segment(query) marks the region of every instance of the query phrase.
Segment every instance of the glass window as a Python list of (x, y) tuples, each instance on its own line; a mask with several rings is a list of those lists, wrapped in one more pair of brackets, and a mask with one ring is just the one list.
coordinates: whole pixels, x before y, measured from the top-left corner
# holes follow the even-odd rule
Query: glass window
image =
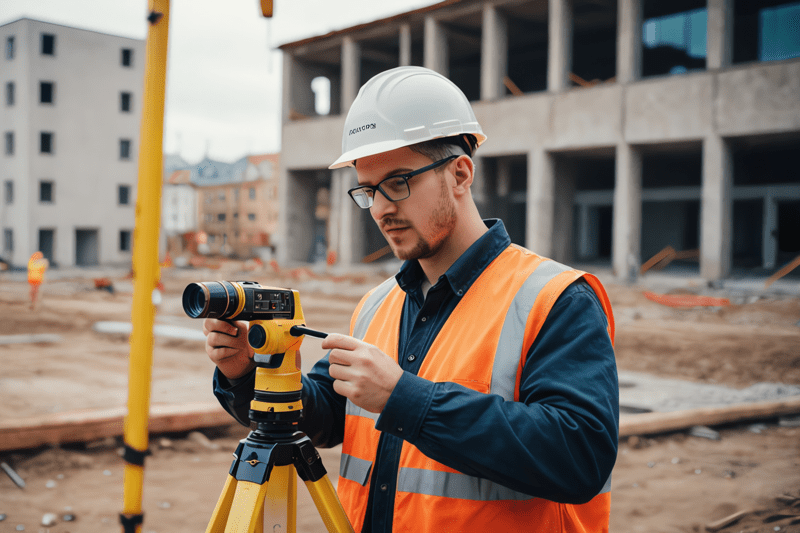
[(40, 132), (40, 153), (54, 153), (54, 133), (50, 132)]
[(129, 205), (130, 201), (130, 186), (126, 185), (120, 185), (118, 188), (118, 201), (119, 205)]
[(131, 251), (131, 238), (132, 234), (130, 230), (121, 230), (119, 234), (119, 251), (126, 252)]
[(54, 203), (54, 186), (53, 182), (49, 181), (40, 181), (40, 188), (39, 201), (43, 203)]
[(12, 204), (14, 199), (14, 192), (13, 181), (5, 181), (4, 193), (5, 199), (5, 204)]
[(131, 141), (127, 139), (120, 139), (119, 144), (119, 155), (120, 159), (125, 160), (130, 159), (131, 155)]
[(55, 35), (43, 33), (41, 36), (41, 54), (46, 55), (55, 56)]
[(224, 213), (221, 213), (217, 214), (217, 220), (220, 222), (224, 222), (226, 219), (226, 214)]
[(252, 187), (250, 188), (249, 189), (249, 199), (254, 200), (256, 199), (256, 189)]
[(132, 96), (130, 92), (120, 92), (120, 111), (125, 112), (131, 112), (132, 108)]
[(14, 82), (6, 82), (6, 105), (10, 107), (15, 104), (15, 86)]
[(15, 40), (14, 36), (8, 36), (6, 39), (5, 56), (7, 60), (13, 60), (15, 56)]
[(54, 101), (54, 82), (40, 82), (40, 103), (45, 103), (52, 104)]
[(642, 34), (643, 45), (642, 56), (642, 76), (648, 76), (684, 73), (690, 71), (706, 69), (707, 22), (707, 10), (704, 6), (706, 2), (688, 2), (697, 4), (697, 8), (676, 12), (668, 3), (645, 0), (644, 7), (644, 20)]
[(121, 65), (125, 67), (131, 67), (133, 63), (133, 50), (128, 48), (123, 48), (121, 51)]
[(14, 249), (13, 230), (14, 229), (6, 228), (4, 230), (4, 237), (3, 248), (5, 252), (13, 252)]
[(14, 155), (14, 132), (5, 132), (5, 155)]
[(257, 220), (256, 219), (256, 217), (255, 213), (248, 213), (248, 220), (253, 221)]

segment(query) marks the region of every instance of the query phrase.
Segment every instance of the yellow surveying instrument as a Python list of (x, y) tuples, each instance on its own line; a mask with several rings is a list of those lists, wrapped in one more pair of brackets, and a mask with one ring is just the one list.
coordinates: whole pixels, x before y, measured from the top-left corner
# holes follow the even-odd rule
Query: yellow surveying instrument
[(266, 287), (251, 281), (215, 281), (189, 284), (183, 292), (183, 309), (191, 318), (216, 318), (224, 320), (245, 320), (250, 322), (248, 341), (255, 352), (256, 373), (254, 398), (250, 406), (249, 417), (256, 427), (237, 447), (227, 479), (205, 533), (262, 533), (264, 528), (266, 502), (276, 515), (286, 513), (286, 524), (274, 523), (271, 530), (294, 533), (296, 529), (296, 472), (305, 483), (329, 533), (353, 531), (319, 456), (309, 437), (296, 427), (303, 416), (301, 374), (296, 362), (296, 354), (305, 335), (323, 338), (328, 334), (306, 328), (297, 290)]

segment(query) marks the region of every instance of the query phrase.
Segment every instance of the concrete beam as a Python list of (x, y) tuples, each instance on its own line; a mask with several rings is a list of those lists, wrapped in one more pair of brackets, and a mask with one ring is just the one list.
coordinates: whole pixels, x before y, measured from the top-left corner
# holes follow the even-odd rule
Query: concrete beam
[(505, 93), (504, 79), (507, 75), (508, 51), (508, 41), (507, 22), (504, 16), (491, 4), (485, 4), (483, 11), (483, 28), (481, 48), (481, 91), (480, 96), (482, 100), (493, 100), (503, 97)]
[(548, 57), (548, 91), (552, 93), (563, 92), (569, 88), (569, 74), (571, 70), (572, 58), (572, 39), (573, 29), (572, 0), (549, 0)]
[(537, 148), (529, 154), (527, 200), (526, 241), (525, 246), (541, 256), (550, 257), (553, 251), (554, 195), (555, 183), (555, 157), (543, 149)]
[(399, 66), (411, 66), (412, 51), (411, 32), (409, 24), (401, 24), (399, 31)]
[(723, 138), (715, 135), (706, 138), (703, 144), (703, 152), (701, 216), (700, 263), (700, 275), (710, 281), (720, 280), (728, 276), (731, 270), (732, 254), (732, 158), (730, 146)]
[(617, 68), (616, 77), (617, 83), (626, 84), (634, 82), (641, 78), (642, 58), (642, 0), (618, 0), (618, 27), (617, 50)]
[(621, 143), (617, 146), (616, 157), (616, 176), (614, 194), (612, 255), (612, 263), (615, 277), (624, 281), (635, 281), (641, 262), (640, 254), (641, 238), (641, 208), (642, 157), (638, 151), (626, 143)]
[(430, 16), (425, 18), (424, 31), (424, 66), (445, 76), (449, 76), (449, 50), (446, 31), (440, 22)]
[(341, 95), (341, 113), (346, 115), (357, 95), (360, 85), (360, 62), (361, 58), (360, 45), (353, 40), (351, 36), (345, 36), (342, 45), (342, 64)]
[(733, 0), (708, 0), (707, 35), (707, 70), (715, 70), (729, 67), (732, 62), (733, 36)]

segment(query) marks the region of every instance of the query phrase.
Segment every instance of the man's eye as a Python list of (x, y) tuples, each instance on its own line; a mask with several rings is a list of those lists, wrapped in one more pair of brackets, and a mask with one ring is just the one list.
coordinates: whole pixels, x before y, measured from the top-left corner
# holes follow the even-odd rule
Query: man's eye
[(400, 192), (405, 191), (406, 187), (406, 182), (404, 178), (400, 177), (394, 177), (390, 178), (383, 182), (382, 186), (389, 192)]

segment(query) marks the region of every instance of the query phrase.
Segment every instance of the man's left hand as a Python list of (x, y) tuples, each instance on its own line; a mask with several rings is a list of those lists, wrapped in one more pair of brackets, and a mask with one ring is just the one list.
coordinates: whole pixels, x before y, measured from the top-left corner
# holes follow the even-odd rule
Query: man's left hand
[(321, 348), (330, 350), (329, 359), (329, 374), (335, 380), (333, 386), (337, 393), (348, 398), (356, 405), (370, 412), (381, 413), (403, 372), (397, 362), (376, 347), (352, 337), (339, 334), (330, 334), (322, 341)]

